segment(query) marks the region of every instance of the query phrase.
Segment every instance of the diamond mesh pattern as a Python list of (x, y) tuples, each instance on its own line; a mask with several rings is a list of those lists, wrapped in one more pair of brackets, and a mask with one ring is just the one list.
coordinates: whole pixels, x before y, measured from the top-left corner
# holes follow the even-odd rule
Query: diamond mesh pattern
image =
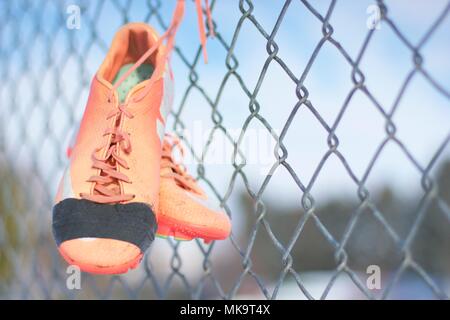
[[(397, 41), (403, 44), (412, 55), (411, 66), (392, 106), (383, 105), (368, 86), (361, 62), (369, 48), (376, 30), (367, 29), (367, 34), (355, 57), (349, 53), (335, 36), (332, 20), (338, 1), (330, 1), (325, 14), (320, 13), (313, 1), (285, 1), (272, 28), (261, 25), (254, 9), (262, 3), (248, 0), (233, 1), (231, 7), (240, 17), (230, 36), (225, 36), (214, 9), (218, 1), (211, 1), (216, 30), (216, 41), (224, 58), (222, 72), (212, 79), (219, 89), (212, 93), (201, 85), (203, 65), (200, 45), (194, 53), (177, 46), (174, 56), (186, 69), (187, 78), (177, 82), (177, 102), (171, 115), (170, 129), (181, 136), (196, 162), (197, 177), (234, 220), (239, 215), (230, 204), (236, 196), (238, 184), (243, 185), (246, 196), (253, 205), (253, 216), (246, 243), (241, 243), (234, 231), (227, 243), (232, 255), (238, 256), (239, 265), (229, 270), (232, 274), (224, 275), (225, 270), (217, 267), (218, 242), (206, 245), (198, 241), (183, 243), (170, 240), (157, 240), (145, 257), (140, 268), (128, 275), (98, 277), (83, 275), (81, 291), (66, 289), (66, 267), (59, 257), (49, 232), (52, 198), (65, 162), (64, 150), (84, 107), (91, 78), (106, 51), (115, 28), (133, 19), (140, 1), (80, 1), (83, 36), (79, 37), (66, 26), (66, 7), (72, 3), (65, 1), (13, 1), (1, 0), (0, 5), (0, 104), (0, 211), (0, 296), (19, 298), (198, 298), (211, 297), (233, 299), (243, 292), (248, 281), (261, 298), (276, 298), (289, 278), (298, 286), (298, 298), (326, 298), (342, 274), (367, 298), (387, 298), (406, 271), (415, 273), (431, 290), (436, 298), (448, 298), (448, 292), (416, 259), (412, 248), (417, 234), (431, 207), (446, 218), (444, 228), (449, 235), (450, 206), (441, 196), (439, 186), (432, 174), (449, 144), (450, 134), (445, 137), (428, 163), (420, 162), (398, 136), (395, 116), (413, 78), (422, 78), (449, 103), (450, 93), (424, 66), (425, 56), (422, 49), (449, 15), (450, 1), (444, 8), (417, 43), (411, 43), (390, 15), (388, 1), (375, 1), (381, 13), (381, 26), (392, 31)], [(367, 186), (367, 180), (388, 145), (397, 148), (420, 176), (421, 197), (411, 213), (413, 220), (406, 233), (401, 235), (386, 218)], [(356, 174), (347, 157), (341, 152), (338, 130), (356, 94), (362, 94), (384, 120), (384, 137), (362, 174)], [(394, 272), (377, 295), (368, 289), (360, 273), (351, 266), (349, 248), (354, 235), (364, 236), (358, 224), (366, 214), (383, 230), (383, 236), (391, 241), (398, 260)], [(317, 203), (312, 190), (325, 165), (332, 158), (338, 161), (353, 183), (357, 202), (340, 236), (334, 235), (317, 212)], [(306, 83), (318, 56), (325, 46), (331, 47), (351, 69), (352, 85), (332, 122), (324, 118), (311, 96)], [(319, 23), (321, 35), (305, 67), (300, 71), (283, 58), (277, 36), (286, 16), (294, 3)], [(320, 295), (313, 295), (295, 264), (292, 254), (302, 237), (305, 227), (309, 222), (329, 246), (336, 266)], [(299, 110), (306, 110), (318, 124), (325, 135), (327, 147), (309, 180), (301, 179), (294, 165), (295, 158), (289, 157), (291, 146), (285, 143), (286, 134), (297, 123)], [(294, 231), (287, 241), (281, 241), (278, 233), (274, 231), (269, 218), (271, 214), (264, 199), (266, 189), (282, 167), (298, 188), (301, 213)], [(270, 114), (262, 112), (259, 99), (265, 83), (272, 81), (266, 75), (273, 66), (279, 67), (294, 85), (295, 106), (285, 106), (290, 112), (279, 133), (275, 131)], [(265, 128), (277, 143), (273, 164), (260, 183), (251, 181), (246, 170), (245, 154), (241, 149), (247, 129), (256, 124)], [(209, 108), (211, 128), (203, 148), (198, 152), (184, 132), (186, 111), (193, 95), (200, 97)], [(254, 85), (248, 80), (241, 67), (247, 63), (235, 53), (244, 26), (265, 40), (266, 52), (254, 52), (266, 59)], [(218, 135), (222, 135), (234, 151), (225, 189), (211, 175), (203, 161)], [(231, 81), (235, 83), (248, 104), (248, 111), (237, 138), (228, 133), (226, 122), (232, 110), (221, 107), (220, 102)], [(269, 283), (257, 268), (254, 246), (262, 232), (279, 258), (279, 271)], [(162, 30), (168, 26), (167, 1), (148, 0), (139, 18)], [(186, 266), (191, 253), (198, 262)], [(104, 28), (106, 21), (115, 26), (112, 30)], [(209, 59), (215, 59), (213, 50)]]

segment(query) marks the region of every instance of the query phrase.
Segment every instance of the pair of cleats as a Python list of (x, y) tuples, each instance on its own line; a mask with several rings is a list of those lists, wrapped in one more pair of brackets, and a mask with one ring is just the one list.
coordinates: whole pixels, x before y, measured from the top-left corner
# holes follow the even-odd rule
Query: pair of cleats
[(223, 210), (209, 206), (206, 195), (182, 164), (177, 162), (174, 155), (174, 149), (182, 149), (177, 138), (165, 134), (165, 123), (172, 106), (173, 96), (173, 76), (168, 64), (168, 56), (173, 47), (173, 35), (180, 22), (175, 19), (167, 36), (167, 46), (163, 45), (162, 40), (151, 27), (143, 23), (129, 23), (118, 31), (106, 56), (92, 82), (88, 102), (75, 140), (70, 149), (69, 162), (58, 188), (53, 209), (53, 232), (60, 254), (70, 264), (79, 266), (82, 271), (99, 274), (116, 274), (123, 273), (137, 266), (156, 235), (162, 237), (173, 237), (179, 240), (203, 239), (207, 242), (228, 238), (231, 230), (230, 220)]

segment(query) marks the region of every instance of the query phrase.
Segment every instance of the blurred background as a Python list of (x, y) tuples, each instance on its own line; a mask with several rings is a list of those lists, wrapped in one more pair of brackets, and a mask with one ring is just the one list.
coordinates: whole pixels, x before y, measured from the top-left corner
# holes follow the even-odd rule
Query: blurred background
[[(212, 199), (232, 217), (233, 231), (230, 239), (210, 244), (156, 239), (139, 268), (121, 276), (93, 276), (82, 273), (81, 290), (68, 290), (66, 265), (58, 254), (51, 233), (51, 206), (59, 179), (67, 162), (65, 151), (83, 113), (91, 80), (104, 57), (115, 31), (128, 21), (146, 21), (162, 33), (169, 24), (176, 0), (90, 0), (26, 0), (16, 1), (0, 0), (0, 251), (0, 298), (49, 299), (129, 298), (134, 299), (268, 299), (445, 299), (450, 293), (450, 81), (450, 2), (446, 0), (334, 1), (211, 0), (216, 37), (207, 41), (209, 64), (204, 63), (200, 48), (194, 2), (187, 0), (185, 19), (177, 36), (177, 49), (171, 60), (175, 81), (175, 104), (166, 130), (179, 134), (187, 148), (186, 165)], [(371, 265), (380, 266), (382, 286), (374, 289), (366, 285)]]

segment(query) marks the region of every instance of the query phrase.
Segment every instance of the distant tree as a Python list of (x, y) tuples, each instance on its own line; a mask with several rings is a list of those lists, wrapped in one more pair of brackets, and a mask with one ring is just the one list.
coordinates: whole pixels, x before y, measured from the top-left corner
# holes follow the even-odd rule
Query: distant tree
[(23, 193), (20, 187), (18, 178), (6, 167), (0, 163), (0, 241), (0, 283), (3, 284), (13, 279), (15, 271), (13, 267), (11, 254), (20, 247), (20, 243), (19, 230), (23, 212), (25, 212), (25, 203)]
[[(412, 194), (396, 192), (387, 186), (379, 190), (371, 191), (371, 202), (375, 204), (377, 211), (375, 215), (369, 208), (362, 209), (345, 248), (348, 258), (348, 265), (355, 270), (365, 271), (369, 264), (377, 264), (386, 270), (397, 268), (405, 255), (399, 250), (401, 243), (395, 243), (388, 233), (386, 228), (381, 221), (385, 222), (399, 235), (401, 242), (406, 238), (417, 218), (417, 206), (423, 194)], [(450, 275), (450, 220), (434, 203), (428, 209), (411, 246), (413, 258), (431, 273)], [(291, 252), (295, 270), (327, 270), (336, 268), (335, 250), (320, 231), (318, 224), (311, 217), (305, 224), (303, 229)], [(318, 203), (315, 209), (316, 215), (334, 238), (340, 243), (350, 219), (360, 204), (352, 199), (343, 197), (328, 200), (324, 203)], [(272, 231), (279, 241), (286, 246), (292, 238), (295, 230), (305, 214), (300, 206), (289, 208), (282, 207), (277, 203), (264, 201), (266, 208), (265, 218), (269, 223)], [(254, 264), (254, 268), (269, 277), (276, 277), (283, 268), (281, 256), (262, 225), (258, 232), (251, 257)], [(440, 191), (440, 197), (450, 207), (450, 160), (440, 168), (436, 181)], [(255, 223), (254, 202), (247, 194), (243, 194), (242, 203), (245, 208), (246, 226), (246, 236), (252, 231)], [(376, 218), (377, 213), (382, 219)]]

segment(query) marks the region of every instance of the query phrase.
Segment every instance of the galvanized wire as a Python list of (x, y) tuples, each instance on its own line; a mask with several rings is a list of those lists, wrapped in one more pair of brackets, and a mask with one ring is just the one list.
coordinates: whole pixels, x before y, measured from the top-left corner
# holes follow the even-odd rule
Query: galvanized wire
[[(84, 44), (75, 43), (72, 33), (66, 31), (65, 9), (70, 3), (51, 1), (2, 1), (1, 5), (0, 46), (0, 164), (8, 169), (0, 171), (2, 184), (1, 201), (12, 207), (0, 216), (0, 247), (4, 253), (3, 259), (10, 261), (14, 276), (0, 285), (0, 295), (22, 298), (66, 298), (89, 297), (170, 298), (175, 281), (183, 289), (185, 296), (195, 299), (209, 296), (232, 300), (239, 292), (246, 277), (252, 278), (266, 299), (276, 299), (287, 277), (292, 276), (299, 288), (299, 297), (326, 299), (340, 275), (345, 274), (367, 298), (375, 298), (356, 271), (349, 266), (347, 245), (352, 234), (359, 232), (356, 226), (362, 214), (369, 212), (383, 227), (402, 257), (394, 275), (383, 289), (380, 298), (387, 298), (406, 270), (412, 270), (420, 276), (438, 298), (448, 298), (447, 293), (415, 259), (411, 246), (429, 207), (434, 204), (450, 219), (450, 207), (441, 198), (436, 184), (430, 173), (450, 141), (449, 133), (428, 164), (422, 165), (408, 148), (397, 136), (393, 118), (412, 79), (421, 76), (443, 97), (450, 99), (450, 92), (426, 70), (421, 50), (448, 15), (450, 8), (450, 1), (417, 44), (411, 43), (389, 15), (388, 5), (382, 0), (376, 2), (380, 10), (381, 26), (392, 29), (398, 41), (404, 44), (412, 53), (412, 66), (392, 106), (383, 106), (368, 87), (360, 63), (376, 31), (370, 28), (355, 58), (335, 38), (331, 21), (337, 1), (331, 1), (325, 14), (321, 14), (311, 1), (301, 0), (302, 7), (320, 22), (322, 35), (302, 73), (292, 69), (279, 55), (278, 32), (293, 1), (285, 1), (273, 28), (267, 31), (259, 22), (254, 10), (260, 3), (249, 0), (235, 1), (240, 17), (229, 42), (221, 35), (221, 26), (215, 22), (216, 40), (226, 53), (224, 75), (217, 78), (218, 90), (212, 97), (199, 83), (198, 65), (202, 62), (200, 45), (194, 55), (186, 54), (182, 47), (176, 47), (175, 54), (189, 70), (187, 87), (176, 89), (181, 95), (180, 104), (172, 111), (173, 131), (179, 134), (197, 162), (197, 178), (206, 184), (230, 216), (235, 217), (229, 205), (239, 179), (244, 184), (246, 192), (254, 204), (254, 222), (246, 245), (239, 244), (233, 233), (229, 240), (240, 258), (242, 270), (233, 276), (234, 282), (225, 289), (210, 260), (217, 244), (204, 245), (199, 241), (195, 242), (203, 257), (201, 278), (193, 281), (183, 270), (182, 243), (168, 239), (167, 245), (171, 252), (170, 271), (164, 278), (154, 272), (152, 259), (154, 248), (149, 250), (142, 264), (142, 276), (133, 285), (125, 275), (98, 279), (90, 276), (83, 277), (84, 293), (67, 290), (65, 269), (51, 240), (49, 216), (53, 199), (49, 186), (57, 181), (65, 161), (62, 151), (79, 117), (77, 111), (85, 101), (78, 101), (86, 95), (91, 75), (83, 62), (98, 51), (105, 53), (109, 44), (97, 31), (98, 19), (107, 6), (116, 8), (125, 24), (129, 19), (129, 9), (134, 1), (83, 1), (83, 27), (92, 31)], [(396, 144), (421, 176), (422, 197), (414, 212), (415, 219), (406, 237), (400, 236), (387, 220), (372, 198), (365, 183), (387, 144)], [(364, 94), (385, 121), (385, 136), (362, 176), (358, 176), (340, 150), (337, 131), (351, 101), (357, 92)], [(327, 160), (333, 156), (339, 160), (354, 184), (359, 203), (352, 214), (340, 239), (336, 238), (316, 214), (316, 201), (311, 191)], [(333, 123), (329, 124), (314, 105), (305, 82), (324, 44), (331, 44), (334, 49), (352, 69), (351, 79), (353, 84)], [(295, 269), (291, 253), (308, 221), (312, 221), (333, 248), (336, 268), (320, 297), (314, 297), (305, 284), (301, 273)], [(309, 181), (302, 181), (293, 167), (284, 140), (300, 109), (308, 109), (326, 133), (328, 149), (323, 155)], [(303, 212), (288, 244), (282, 243), (272, 229), (267, 217), (267, 209), (263, 196), (278, 167), (284, 167), (298, 187)], [(261, 115), (258, 97), (269, 68), (273, 64), (278, 65), (294, 84), (297, 101), (278, 135), (273, 128), (270, 117)], [(245, 172), (246, 164), (241, 149), (246, 129), (255, 122), (265, 127), (276, 142), (274, 164), (257, 189), (252, 188)], [(239, 71), (240, 62), (235, 50), (245, 23), (250, 24), (266, 41), (266, 58), (255, 86), (250, 86)], [(201, 153), (195, 153), (192, 142), (183, 135), (183, 114), (194, 91), (210, 106), (212, 129)], [(216, 132), (222, 133), (234, 149), (232, 164), (233, 169), (227, 190), (220, 190), (210, 178), (202, 162), (210, 147)], [(248, 115), (236, 140), (229, 134), (223, 120), (228, 115), (218, 105), (228, 82), (235, 80), (248, 99)], [(256, 237), (264, 229), (281, 257), (282, 268), (271, 288), (254, 268), (252, 255)], [(146, 1), (146, 21), (165, 29), (169, 23), (161, 12), (163, 1)], [(7, 218), (13, 214), (18, 216), (18, 242), (23, 245), (14, 247), (6, 229)], [(55, 105), (63, 110), (66, 131), (60, 132), (50, 127), (48, 119), (57, 116)], [(64, 85), (63, 73), (71, 62), (79, 73), (72, 81), (73, 91), (69, 92)], [(24, 172), (13, 161), (30, 158), (28, 171)], [(41, 46), (38, 69), (33, 64), (36, 42)], [(45, 10), (55, 10), (55, 20), (46, 21)], [(38, 129), (29, 124), (32, 116), (40, 116)], [(28, 106), (21, 102), (22, 90), (27, 90)], [(58, 46), (62, 50), (56, 58), (48, 53)], [(25, 198), (26, 206), (16, 204), (15, 197)], [(17, 195), (19, 189), (28, 191), (31, 197)], [(44, 93), (45, 82), (51, 83), (50, 90)], [(217, 1), (213, 0), (211, 6), (213, 14)]]

